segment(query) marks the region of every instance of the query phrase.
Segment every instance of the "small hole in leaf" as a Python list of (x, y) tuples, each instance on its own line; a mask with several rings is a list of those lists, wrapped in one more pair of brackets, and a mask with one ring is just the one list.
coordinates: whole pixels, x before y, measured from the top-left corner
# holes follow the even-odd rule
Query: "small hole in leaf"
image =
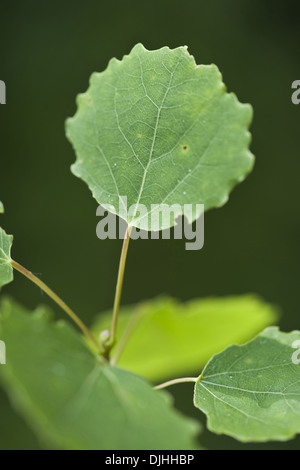
[(187, 150), (187, 146), (183, 146), (183, 150)]

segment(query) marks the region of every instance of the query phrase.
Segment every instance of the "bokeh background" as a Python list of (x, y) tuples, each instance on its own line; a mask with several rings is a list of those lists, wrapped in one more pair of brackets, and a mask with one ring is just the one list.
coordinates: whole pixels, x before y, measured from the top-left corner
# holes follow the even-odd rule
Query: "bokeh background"
[[(259, 294), (267, 301), (280, 307), (282, 314), (280, 324), (284, 331), (300, 328), (299, 307), (299, 241), (300, 107), (291, 103), (291, 83), (300, 77), (299, 49), (300, 29), (300, 2), (288, 0), (154, 0), (143, 2), (139, 0), (33, 1), (0, 2), (0, 78), (7, 83), (7, 104), (0, 107), (0, 197), (7, 210), (0, 223), (15, 236), (13, 256), (54, 288), (90, 324), (95, 313), (112, 307), (121, 241), (101, 241), (96, 238), (96, 205), (86, 185), (70, 173), (69, 168), (76, 157), (64, 134), (64, 120), (75, 113), (75, 95), (87, 89), (90, 73), (104, 69), (111, 57), (121, 58), (139, 41), (149, 49), (187, 45), (198, 63), (217, 63), (229, 91), (234, 91), (242, 102), (252, 103), (254, 111), (252, 151), (256, 156), (255, 169), (245, 182), (234, 190), (225, 207), (207, 212), (205, 222), (205, 246), (200, 252), (184, 250), (184, 241), (136, 241), (131, 243), (124, 287), (123, 303), (133, 303), (165, 292), (182, 300), (204, 296), (238, 294), (253, 292)], [(41, 446), (23, 420), (14, 413), (5, 394), (0, 389), (0, 449), (37, 449)], [(24, 278), (16, 274), (14, 283), (5, 288), (5, 292), (32, 309), (41, 302), (52, 305), (58, 319), (64, 314)], [(200, 441), (209, 449), (296, 449), (300, 447), (300, 439), (281, 444), (243, 445), (229, 438), (216, 436), (205, 430)], [(191, 384), (169, 390), (174, 394), (176, 406), (195, 417), (205, 420), (185, 397), (192, 392)]]

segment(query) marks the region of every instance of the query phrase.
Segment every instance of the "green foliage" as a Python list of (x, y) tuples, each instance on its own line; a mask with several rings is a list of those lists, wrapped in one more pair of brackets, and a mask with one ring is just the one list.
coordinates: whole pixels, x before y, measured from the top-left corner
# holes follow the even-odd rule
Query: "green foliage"
[[(248, 148), (250, 135), (247, 130), (252, 116), (251, 106), (240, 104), (234, 94), (227, 94), (220, 73), (215, 65), (196, 65), (194, 59), (183, 46), (171, 51), (167, 46), (155, 51), (147, 50), (139, 43), (121, 62), (113, 58), (104, 72), (92, 74), (88, 91), (78, 96), (78, 112), (67, 123), (67, 135), (76, 150), (77, 160), (72, 167), (73, 174), (85, 180), (98, 203), (121, 216), (130, 224), (147, 230), (150, 226), (149, 213), (153, 217), (156, 213), (151, 204), (185, 205), (193, 204), (193, 212), (189, 217), (190, 222), (198, 217), (195, 204), (205, 203), (205, 210), (223, 205), (227, 201), (230, 190), (247, 175), (253, 165), (253, 157)], [(133, 214), (127, 216), (119, 211), (119, 196), (127, 196), (128, 205), (145, 204), (148, 213), (143, 214), (136, 208)], [(158, 230), (174, 225), (174, 220), (183, 210), (178, 208), (169, 222), (162, 217), (150, 221), (152, 230)]]
[(193, 439), (198, 430), (198, 425), (189, 419), (182, 416), (171, 407), (169, 394), (162, 392), (156, 392), (142, 379), (121, 369), (101, 364), (97, 358), (92, 355), (85, 345), (80, 335), (64, 322), (54, 323), (49, 319), (49, 312), (42, 307), (37, 309), (33, 314), (13, 302), (6, 300), (1, 304), (0, 327), (0, 337), (6, 342), (9, 358), (5, 367), (1, 368), (1, 375), (4, 385), (19, 410), (28, 420), (41, 438), (45, 439), (57, 448), (76, 449), (183, 449), (193, 447)]
[[(265, 327), (275, 322), (277, 317), (274, 308), (253, 296), (217, 298), (194, 300), (183, 304), (171, 298), (160, 298), (121, 309), (118, 327), (118, 341), (112, 355), (116, 354), (119, 358), (118, 365), (154, 381), (163, 380), (183, 374), (194, 373), (209, 360), (211, 356), (233, 343), (242, 343), (252, 338)], [(111, 311), (100, 315), (92, 330), (97, 334), (109, 327), (111, 319)], [(126, 341), (126, 347), (121, 350), (122, 346)]]
[(252, 341), (242, 346), (231, 346), (221, 353), (215, 356), (209, 361), (195, 387), (194, 404), (208, 415), (208, 429), (217, 433), (224, 433), (243, 441), (254, 441), (285, 440), (293, 438), (300, 430), (300, 366), (293, 363), (292, 357), (295, 352), (293, 343), (300, 340), (300, 332), (282, 333), (276, 327), (268, 328)]
[[(11, 247), (13, 242), (13, 238), (11, 235), (7, 235), (5, 231), (0, 227), (0, 288), (5, 285), (9, 283), (13, 280), (13, 272), (12, 268), (10, 264), (11, 259), (10, 257)], [(4, 206), (0, 200), (0, 213), (4, 213)]]
[[(173, 409), (167, 393), (153, 390), (152, 386), (134, 373), (155, 381), (197, 371), (209, 360), (199, 378), (180, 378), (171, 382), (195, 381), (194, 405), (208, 415), (208, 429), (246, 441), (287, 440), (300, 431), (300, 368), (291, 358), (300, 339), (300, 332), (282, 333), (277, 328), (268, 328), (253, 340), (241, 346), (234, 345), (208, 359), (232, 343), (244, 343), (276, 319), (276, 310), (255, 296), (216, 298), (190, 301), (184, 304), (167, 297), (121, 309), (118, 330), (118, 341), (113, 350), (118, 313), (128, 242), (122, 251), (111, 332), (106, 331), (111, 322), (111, 312), (99, 315), (92, 331), (102, 338), (99, 344), (76, 314), (46, 284), (10, 257), (12, 238), (0, 228), (0, 287), (13, 279), (12, 266), (44, 290), (75, 322), (88, 338), (89, 342), (64, 322), (54, 323), (48, 310), (41, 306), (33, 313), (6, 299), (0, 307), (0, 339), (6, 343), (8, 354), (7, 364), (1, 368), (1, 380), (12, 402), (47, 446), (62, 449), (191, 449), (200, 426)], [(248, 148), (250, 137), (248, 129), (252, 114), (251, 106), (240, 104), (233, 93), (227, 93), (217, 66), (197, 66), (185, 47), (148, 51), (139, 43), (121, 62), (113, 58), (105, 72), (93, 74), (88, 91), (79, 96), (77, 114), (67, 122), (67, 134), (78, 156), (72, 172), (87, 183), (98, 203), (121, 216), (132, 226), (149, 229), (148, 220), (153, 214), (152, 204), (177, 204), (171, 221), (158, 217), (151, 230), (171, 227), (186, 203), (194, 207), (188, 218), (193, 222), (199, 215), (195, 204), (205, 204), (205, 210), (225, 203), (232, 188), (246, 176), (253, 166), (253, 157)], [(119, 196), (127, 196), (127, 206), (145, 204), (147, 213), (142, 214), (137, 205), (133, 213), (125, 214), (119, 206)], [(0, 201), (0, 214), (5, 209)]]

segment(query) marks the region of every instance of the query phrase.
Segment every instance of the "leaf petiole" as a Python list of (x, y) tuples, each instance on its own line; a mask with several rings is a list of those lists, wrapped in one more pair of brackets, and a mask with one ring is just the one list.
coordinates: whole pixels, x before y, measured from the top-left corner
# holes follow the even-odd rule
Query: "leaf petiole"
[(105, 355), (108, 360), (109, 352), (115, 344), (116, 336), (117, 323), (120, 304), (123, 284), (126, 261), (128, 249), (132, 227), (128, 226), (124, 237), (122, 249), (120, 259), (116, 289), (114, 303), (112, 320), (111, 329), (108, 339), (99, 345), (105, 350)]
[(43, 290), (54, 302), (62, 308), (65, 312), (77, 325), (82, 331), (90, 340), (96, 348), (97, 353), (101, 353), (102, 352), (99, 345), (87, 327), (82, 321), (64, 301), (53, 291), (42, 281), (31, 272), (17, 262), (11, 259), (10, 263), (13, 268), (22, 274)]
[(180, 378), (171, 380), (158, 385), (153, 388), (156, 390), (157, 390), (165, 388), (169, 386), (170, 386), (181, 383), (191, 383), (189, 382), (196, 383), (199, 379), (199, 377), (187, 377), (183, 378)]

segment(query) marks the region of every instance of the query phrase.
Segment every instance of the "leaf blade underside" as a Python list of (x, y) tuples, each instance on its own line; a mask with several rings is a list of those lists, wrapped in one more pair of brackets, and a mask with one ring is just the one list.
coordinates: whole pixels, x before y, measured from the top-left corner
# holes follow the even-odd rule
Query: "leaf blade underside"
[[(172, 50), (167, 47), (154, 51), (148, 51), (139, 43), (121, 62), (113, 58), (104, 72), (92, 74), (88, 91), (77, 98), (78, 110), (73, 118), (67, 119), (66, 132), (78, 158), (72, 168), (73, 173), (84, 180), (88, 185), (98, 203), (125, 219), (129, 224), (147, 230), (160, 230), (174, 225), (176, 217), (182, 214), (184, 204), (192, 204), (193, 210), (188, 216), (189, 222), (194, 220), (200, 215), (195, 204), (204, 204), (205, 210), (223, 205), (227, 201), (230, 190), (247, 175), (253, 166), (253, 156), (248, 149), (250, 134), (247, 130), (252, 118), (251, 106), (239, 103), (234, 94), (227, 92), (220, 73), (215, 65), (196, 65), (194, 59), (183, 46)], [(152, 207), (157, 204), (179, 205), (170, 216), (170, 220), (158, 216), (160, 210)], [(118, 202), (120, 196), (127, 196), (127, 207), (142, 203), (146, 208), (145, 214), (136, 207), (132, 214), (126, 215), (123, 203)]]
[(295, 351), (293, 343), (300, 340), (300, 332), (282, 333), (275, 326), (265, 330), (253, 340), (242, 346), (231, 346), (210, 360), (195, 386), (194, 402), (195, 406), (204, 412), (208, 418), (207, 425), (210, 430), (219, 434), (226, 434), (244, 442), (264, 442), (272, 440), (287, 440), (293, 438), (300, 430), (300, 367), (292, 362), (292, 356)]

